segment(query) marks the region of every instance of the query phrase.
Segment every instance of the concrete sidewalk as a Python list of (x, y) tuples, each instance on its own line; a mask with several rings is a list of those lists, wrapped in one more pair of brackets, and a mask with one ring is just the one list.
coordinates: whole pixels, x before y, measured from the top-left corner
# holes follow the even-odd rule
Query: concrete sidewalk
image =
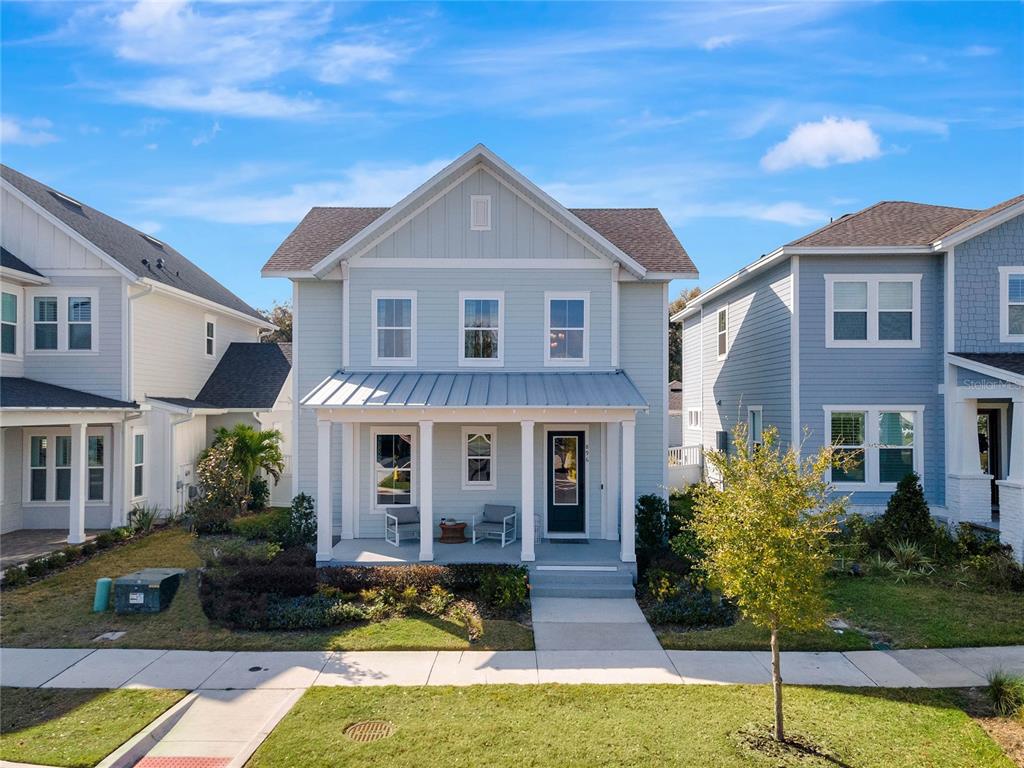
[[(172, 688), (190, 690), (302, 690), (312, 686), (436, 685), (586, 683), (764, 684), (770, 680), (768, 652), (556, 649), (531, 651), (259, 652), (221, 652), (112, 649), (30, 649), (4, 648), (0, 650), (0, 684), (6, 686), (64, 688)], [(784, 651), (782, 655), (782, 674), (786, 683), (808, 685), (902, 687), (959, 687), (983, 685), (988, 672), (997, 669), (1024, 675), (1024, 645), (1007, 647), (811, 653)]]

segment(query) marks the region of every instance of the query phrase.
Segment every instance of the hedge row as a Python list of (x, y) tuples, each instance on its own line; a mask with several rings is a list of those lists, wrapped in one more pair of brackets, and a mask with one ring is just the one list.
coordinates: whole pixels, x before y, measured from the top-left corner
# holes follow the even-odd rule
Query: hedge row
[(45, 555), (34, 558), (24, 563), (11, 566), (5, 570), (0, 588), (5, 590), (15, 588), (33, 582), (54, 572), (86, 561), (100, 552), (127, 542), (146, 534), (134, 533), (126, 526), (99, 533), (95, 538), (80, 545), (71, 545)]

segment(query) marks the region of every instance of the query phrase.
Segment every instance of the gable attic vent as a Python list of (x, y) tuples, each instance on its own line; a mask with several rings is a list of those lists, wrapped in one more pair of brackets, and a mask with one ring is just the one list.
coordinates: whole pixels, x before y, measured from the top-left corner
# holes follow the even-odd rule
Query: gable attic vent
[(68, 206), (70, 206), (80, 211), (83, 211), (83, 204), (69, 196), (55, 190), (50, 190), (50, 193), (60, 202)]
[(491, 229), (491, 195), (470, 195), (470, 229), (474, 231), (487, 231)]
[(142, 237), (156, 247), (163, 249), (164, 247), (164, 243), (156, 238), (144, 233), (139, 233)]

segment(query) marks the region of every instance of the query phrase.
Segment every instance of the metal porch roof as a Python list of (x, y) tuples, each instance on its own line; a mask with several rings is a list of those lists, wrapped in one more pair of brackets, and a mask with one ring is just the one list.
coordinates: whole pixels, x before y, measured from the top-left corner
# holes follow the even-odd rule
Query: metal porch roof
[(305, 396), (302, 401), (304, 406), (327, 408), (394, 408), (399, 407), (500, 408), (514, 407), (565, 408), (596, 407), (646, 409), (648, 404), (627, 374), (622, 371), (596, 372), (575, 371), (543, 372), (453, 372), (338, 371)]

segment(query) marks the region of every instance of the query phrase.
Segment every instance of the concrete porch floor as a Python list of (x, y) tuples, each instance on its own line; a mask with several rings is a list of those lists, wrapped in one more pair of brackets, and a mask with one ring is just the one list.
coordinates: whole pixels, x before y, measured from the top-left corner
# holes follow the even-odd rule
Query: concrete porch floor
[[(529, 566), (562, 565), (605, 565), (630, 570), (636, 565), (619, 561), (619, 542), (607, 540), (580, 540), (566, 541), (540, 540), (535, 545), (536, 560)], [(419, 563), (419, 540), (410, 540), (397, 547), (381, 539), (349, 539), (337, 541), (333, 548), (332, 565)], [(433, 549), (435, 564), (466, 563), (497, 563), (520, 564), (521, 542), (518, 540), (502, 548), (498, 541), (488, 540), (477, 543), (444, 544), (435, 538)]]
[[(0, 570), (64, 548), (67, 544), (68, 529), (22, 529), (13, 531), (0, 535)], [(88, 530), (86, 534), (86, 541), (93, 540), (100, 530)]]

